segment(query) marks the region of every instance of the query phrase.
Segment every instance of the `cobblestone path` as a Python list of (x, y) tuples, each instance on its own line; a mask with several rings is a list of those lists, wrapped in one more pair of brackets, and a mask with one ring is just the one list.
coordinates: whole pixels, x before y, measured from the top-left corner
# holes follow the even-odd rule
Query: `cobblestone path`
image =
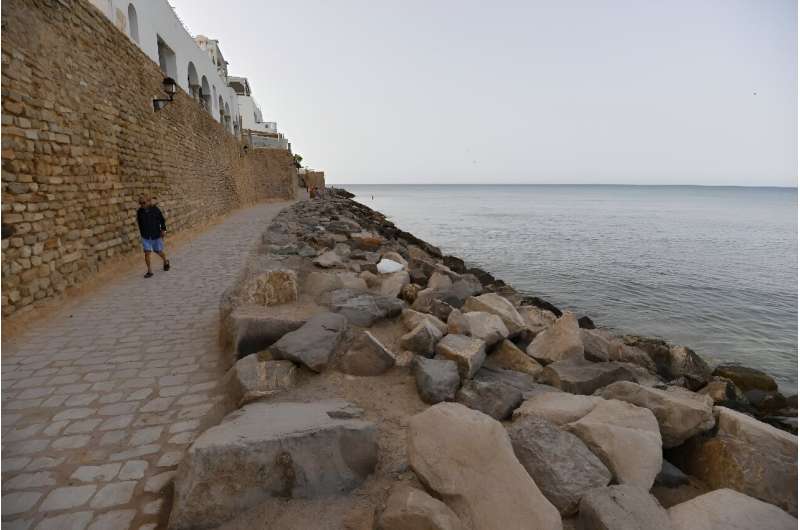
[(218, 301), (270, 220), (286, 203), (257, 205), (231, 214), (226, 220), (179, 247), (170, 257), (173, 270), (162, 272), (159, 258), (154, 256), (154, 278), (142, 279), (144, 267), (98, 289), (78, 304), (58, 312), (2, 346), (2, 526), (4, 530), (153, 529), (163, 527), (169, 507), (164, 493), (186, 448), (197, 434), (201, 421), (221, 398), (215, 391), (220, 378), (218, 335)]

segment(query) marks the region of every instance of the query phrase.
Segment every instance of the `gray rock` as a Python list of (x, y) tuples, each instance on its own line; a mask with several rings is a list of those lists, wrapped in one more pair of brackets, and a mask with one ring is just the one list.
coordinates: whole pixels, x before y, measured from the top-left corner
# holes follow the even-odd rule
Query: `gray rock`
[(534, 391), (545, 385), (539, 385), (535, 382), (535, 378), (528, 374), (511, 370), (499, 369), (486, 366), (485, 362), (479, 371), (475, 373), (474, 379), (478, 381), (487, 382), (496, 382), (505, 384), (515, 388), (524, 394)]
[(530, 415), (543, 418), (559, 426), (579, 420), (592, 411), (597, 404), (601, 402), (603, 398), (592, 396), (576, 395), (557, 391), (555, 392), (541, 392), (526, 398), (522, 405), (514, 411), (513, 416), (514, 422), (524, 416)]
[(353, 272), (339, 271), (335, 272), (319, 271), (313, 271), (308, 274), (303, 282), (301, 291), (316, 298), (325, 293), (336, 290), (345, 288), (357, 291), (366, 291), (368, 287), (367, 283)]
[(380, 292), (382, 295), (394, 298), (398, 297), (403, 288), (410, 283), (409, 273), (403, 270), (398, 272), (382, 275), (381, 276), (381, 281)]
[(344, 263), (342, 260), (341, 256), (334, 251), (333, 250), (329, 250), (320, 255), (313, 259), (313, 263), (318, 266), (324, 268), (340, 268), (344, 267)]
[(487, 293), (479, 296), (468, 298), (464, 304), (465, 311), (482, 311), (497, 315), (502, 319), (511, 336), (515, 336), (528, 328), (526, 322), (511, 302), (496, 293)]
[(581, 332), (574, 314), (566, 311), (552, 326), (537, 334), (527, 349), (527, 354), (543, 364), (573, 359), (582, 359), (584, 355), (584, 346), (581, 336)]
[(498, 315), (478, 311), (463, 313), (456, 309), (449, 314), (447, 322), (449, 333), (465, 335), (477, 338), (483, 340), (486, 344), (489, 347), (505, 339), (509, 334), (507, 329)]
[(663, 446), (667, 448), (678, 446), (696, 434), (707, 431), (714, 427), (715, 421), (712, 412), (713, 402), (710, 397), (698, 394), (679, 387), (668, 387), (664, 390), (643, 386), (632, 382), (620, 381), (609, 385), (598, 391), (598, 395), (608, 399), (618, 399), (651, 410), (658, 421), (661, 433)]
[(628, 346), (634, 346), (643, 350), (649, 355), (654, 362), (658, 373), (667, 380), (673, 380), (684, 376), (688, 388), (694, 391), (706, 385), (711, 377), (711, 369), (705, 361), (691, 349), (681, 346), (671, 346), (663, 340), (629, 335), (622, 338)]
[(447, 332), (447, 325), (435, 316), (426, 313), (422, 313), (408, 308), (402, 310), (401, 318), (403, 325), (407, 331), (412, 331), (422, 320), (427, 320), (439, 330), (443, 337)]
[(359, 376), (374, 376), (382, 374), (393, 367), (396, 361), (395, 355), (390, 351), (373, 335), (368, 331), (363, 331), (350, 348), (342, 357), (340, 364), (341, 371), (348, 374)]
[(400, 340), (401, 347), (412, 352), (429, 357), (433, 356), (434, 349), (437, 343), (442, 337), (442, 333), (427, 319), (423, 319), (416, 327), (401, 337)]
[(247, 305), (238, 307), (230, 313), (224, 321), (222, 333), (225, 350), (233, 353), (230, 365), (237, 359), (266, 349), (286, 334), (300, 328), (312, 314), (321, 310), (316, 307), (306, 306), (306, 310), (297, 310), (287, 305), (260, 307)]
[(629, 485), (616, 485), (597, 489), (587, 492), (580, 503), (579, 523), (586, 529), (599, 530), (671, 530), (671, 523), (668, 514), (660, 505), (656, 499), (645, 490)]
[(655, 485), (670, 488), (676, 488), (689, 483), (689, 477), (678, 468), (666, 460), (662, 460), (662, 468), (655, 480)]
[(434, 404), (444, 401), (452, 401), (455, 397), (460, 384), (460, 378), (457, 365), (454, 361), (447, 360), (429, 359), (417, 356), (412, 364), (418, 393), (423, 401), (430, 404)]
[(436, 353), (446, 359), (453, 360), (458, 364), (459, 372), (462, 378), (467, 379), (473, 377), (480, 368), (485, 360), (486, 352), (485, 343), (481, 340), (461, 335), (453, 335), (451, 334), (446, 336), (438, 342), (435, 349)]
[(228, 372), (224, 378), (224, 385), (233, 401), (239, 407), (250, 402), (271, 397), (293, 387), (296, 381), (296, 367), (291, 361), (260, 361), (257, 354), (251, 354), (238, 361)]
[(220, 425), (207, 429), (189, 448), (176, 475), (174, 499), (168, 527), (176, 530), (213, 528), (272, 497), (306, 498), (311, 499), (347, 493), (357, 487), (374, 470), (378, 455), (377, 430), (374, 424), (358, 419), (362, 412), (351, 404), (340, 399), (308, 403), (251, 403), (227, 416)]
[(375, 322), (381, 319), (394, 317), (400, 314), (404, 306), (403, 302), (396, 298), (366, 293), (360, 293), (346, 289), (341, 289), (332, 292), (331, 301), (331, 306), (334, 311), (346, 317), (348, 321), (355, 325), (365, 327), (371, 326)]
[(562, 516), (575, 513), (583, 494), (592, 489), (608, 485), (612, 478), (612, 474), (605, 466), (586, 446), (577, 436), (562, 430), (555, 424), (541, 417), (526, 415), (514, 421), (508, 430), (515, 454), (547, 499), (557, 507)]
[(324, 370), (328, 363), (332, 354), (339, 345), (347, 328), (347, 321), (343, 316), (328, 312), (315, 315), (298, 329), (285, 335), (268, 349), (276, 359), (284, 359), (303, 364), (313, 371), (318, 372)]
[(511, 416), (512, 411), (519, 406), (523, 398), (521, 392), (512, 386), (499, 382), (487, 382), (472, 380), (466, 380), (456, 394), (456, 401), (470, 408), (484, 413), (498, 420), (503, 420)]
[(632, 381), (633, 377), (630, 371), (625, 367), (616, 362), (598, 363), (593, 363), (580, 358), (566, 360), (552, 363), (546, 366), (542, 372), (541, 379), (548, 384), (567, 392), (578, 394), (590, 395), (600, 388), (617, 381)]
[(730, 489), (718, 489), (671, 507), (668, 511), (673, 530), (796, 530), (798, 520), (774, 506)]

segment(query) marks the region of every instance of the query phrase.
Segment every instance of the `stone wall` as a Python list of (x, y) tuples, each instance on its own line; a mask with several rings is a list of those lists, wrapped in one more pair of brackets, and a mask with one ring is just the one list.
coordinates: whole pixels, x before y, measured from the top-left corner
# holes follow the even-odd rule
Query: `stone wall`
[(153, 112), (152, 97), (163, 97), (161, 70), (86, 0), (7, 0), (2, 3), (2, 308), (3, 317), (32, 308), (36, 302), (54, 298), (91, 277), (109, 260), (139, 250), (139, 237), (135, 221), (136, 197), (143, 193), (156, 195), (172, 233), (199, 225), (243, 205), (271, 198), (292, 198), (295, 193), (296, 172), (290, 152), (283, 150), (243, 150), (240, 141), (230, 134), (182, 90), (164, 110)]

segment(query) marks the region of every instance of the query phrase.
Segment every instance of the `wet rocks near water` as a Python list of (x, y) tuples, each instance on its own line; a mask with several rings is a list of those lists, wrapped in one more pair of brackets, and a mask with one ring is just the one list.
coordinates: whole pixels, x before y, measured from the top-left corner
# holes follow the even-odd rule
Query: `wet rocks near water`
[(681, 378), (690, 390), (698, 390), (707, 384), (711, 377), (712, 372), (706, 361), (692, 350), (684, 346), (672, 346), (662, 340), (636, 336), (624, 336), (624, 340), (627, 345), (637, 347), (648, 353), (654, 362), (659, 375), (669, 381)]
[(461, 383), (461, 379), (456, 362), (449, 360), (429, 359), (417, 356), (413, 363), (413, 370), (417, 389), (421, 399), (426, 403), (435, 404), (444, 401), (451, 401), (455, 399), (456, 393)]
[(796, 516), (797, 512), (797, 437), (744, 414), (722, 407), (715, 407), (714, 411), (718, 417), (716, 434), (712, 436), (698, 436), (671, 451), (671, 461), (688, 473), (699, 477), (713, 488), (730, 488), (778, 506)]
[(175, 503), (170, 519), (170, 529), (198, 529), (213, 528), (270, 497), (309, 498), (345, 493), (359, 485), (374, 469), (378, 458), (377, 430), (374, 424), (360, 419), (361, 411), (343, 400), (330, 400), (312, 403), (251, 403), (227, 416), (221, 424), (206, 431), (190, 447), (179, 469), (175, 482)]
[(606, 467), (586, 446), (578, 437), (561, 429), (555, 424), (541, 417), (533, 415), (527, 415), (515, 420), (508, 430), (516, 456), (545, 496), (559, 511), (562, 515), (569, 515), (577, 511), (578, 504), (586, 492), (592, 489), (605, 486), (611, 481), (612, 476)]
[(546, 366), (542, 372), (541, 379), (548, 384), (567, 392), (589, 395), (593, 393), (598, 389), (617, 381), (632, 381), (634, 377), (630, 369), (623, 365), (615, 362), (599, 363), (590, 362), (579, 358), (575, 358), (552, 363)]
[(411, 467), (423, 483), (454, 511), (466, 528), (533, 528), (544, 530), (561, 530), (562, 524), (558, 511), (544, 496), (514, 454), (509, 437), (500, 423), (486, 415), (455, 403), (440, 403), (411, 418), (409, 425), (408, 453)]
[(447, 320), (448, 332), (454, 334), (458, 334), (470, 336), (484, 341), (487, 346), (491, 346), (505, 339), (509, 334), (508, 330), (501, 319), (497, 315), (478, 311), (463, 313), (455, 308), (450, 313)]
[(332, 313), (321, 313), (312, 317), (302, 326), (296, 330), (286, 334), (268, 349), (276, 359), (283, 359), (302, 364), (316, 372), (323, 370), (329, 362), (331, 356), (339, 345), (347, 328), (347, 321), (343, 316)]
[(666, 448), (678, 446), (693, 436), (709, 430), (714, 427), (715, 421), (712, 412), (713, 403), (711, 398), (694, 393), (679, 387), (667, 387), (663, 390), (644, 386), (631, 382), (616, 382), (600, 390), (598, 394), (607, 399), (618, 399), (651, 410), (659, 423), (663, 446)]
[(761, 390), (767, 392), (772, 392), (778, 390), (775, 380), (765, 372), (755, 369), (738, 365), (728, 364), (721, 364), (714, 370), (713, 375), (719, 377), (725, 378), (733, 382), (738, 388), (744, 392), (751, 390)]
[(527, 349), (527, 354), (543, 364), (547, 364), (564, 360), (582, 358), (584, 353), (584, 347), (577, 321), (573, 313), (567, 312), (562, 315), (554, 324), (537, 335)]
[(465, 311), (477, 311), (484, 312), (496, 315), (502, 320), (507, 329), (510, 336), (514, 336), (520, 333), (526, 329), (526, 322), (511, 302), (499, 295), (494, 293), (487, 293), (479, 296), (471, 297), (467, 299), (464, 305)]

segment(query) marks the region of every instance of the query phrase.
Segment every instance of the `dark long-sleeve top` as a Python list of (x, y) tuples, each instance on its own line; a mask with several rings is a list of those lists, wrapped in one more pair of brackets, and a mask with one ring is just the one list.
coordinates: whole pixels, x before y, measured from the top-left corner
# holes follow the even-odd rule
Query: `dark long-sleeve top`
[(159, 208), (154, 205), (149, 207), (142, 207), (137, 210), (137, 222), (141, 236), (145, 239), (157, 239), (161, 237), (161, 232), (166, 230), (165, 218)]

